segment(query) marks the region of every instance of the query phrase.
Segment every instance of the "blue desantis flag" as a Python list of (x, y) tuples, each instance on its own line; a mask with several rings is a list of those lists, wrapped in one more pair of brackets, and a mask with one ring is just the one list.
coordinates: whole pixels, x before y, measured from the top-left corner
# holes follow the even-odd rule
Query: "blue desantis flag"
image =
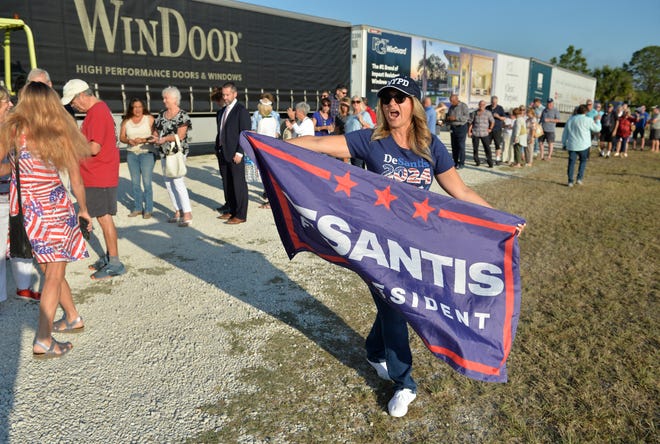
[(258, 165), (282, 242), (290, 258), (301, 251), (310, 251), (331, 262), (355, 271), (367, 283), (378, 289), (385, 301), (400, 311), (431, 352), (464, 375), (482, 381), (507, 382), (506, 362), (515, 335), (520, 305), (519, 259), (516, 226), (524, 221), (516, 216), (419, 189), (349, 165), (327, 156), (315, 153), (269, 137), (244, 131), (240, 145)]

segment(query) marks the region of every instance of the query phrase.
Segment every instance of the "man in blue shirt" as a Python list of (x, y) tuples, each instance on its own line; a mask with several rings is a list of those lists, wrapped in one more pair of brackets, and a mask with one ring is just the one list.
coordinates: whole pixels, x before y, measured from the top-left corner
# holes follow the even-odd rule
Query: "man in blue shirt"
[(635, 113), (637, 120), (635, 124), (635, 129), (632, 136), (633, 142), (633, 150), (637, 150), (637, 136), (641, 134), (641, 141), (640, 150), (644, 151), (643, 150), (645, 145), (645, 128), (647, 123), (649, 119), (649, 115), (646, 111), (644, 104)]
[(427, 96), (423, 101), (423, 105), (425, 110), (428, 128), (432, 134), (436, 134), (437, 113), (434, 107), (433, 107), (431, 98)]

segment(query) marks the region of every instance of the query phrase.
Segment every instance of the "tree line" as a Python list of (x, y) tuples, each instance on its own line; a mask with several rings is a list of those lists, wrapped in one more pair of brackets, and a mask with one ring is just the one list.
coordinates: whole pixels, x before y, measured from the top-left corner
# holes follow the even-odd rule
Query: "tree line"
[(587, 61), (582, 53), (582, 49), (576, 49), (573, 45), (569, 45), (565, 52), (558, 59), (554, 57), (549, 60), (551, 64), (593, 76), (597, 79), (596, 100), (603, 102), (623, 101), (635, 105), (645, 105), (649, 108), (656, 105), (660, 105), (660, 46), (648, 46), (634, 52), (629, 63), (625, 63), (619, 67), (611, 67), (607, 65), (591, 70), (587, 68)]

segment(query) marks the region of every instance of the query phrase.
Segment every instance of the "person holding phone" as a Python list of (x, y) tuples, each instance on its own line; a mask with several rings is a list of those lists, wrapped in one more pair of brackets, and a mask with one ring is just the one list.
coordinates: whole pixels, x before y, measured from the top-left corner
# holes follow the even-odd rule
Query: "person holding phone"
[(132, 184), (133, 209), (127, 216), (134, 217), (141, 215), (145, 219), (151, 218), (153, 211), (153, 200), (152, 177), (156, 158), (154, 145), (150, 142), (154, 140), (152, 133), (155, 119), (150, 113), (144, 100), (132, 97), (126, 114), (123, 119), (120, 129), (120, 141), (128, 145), (126, 157)]

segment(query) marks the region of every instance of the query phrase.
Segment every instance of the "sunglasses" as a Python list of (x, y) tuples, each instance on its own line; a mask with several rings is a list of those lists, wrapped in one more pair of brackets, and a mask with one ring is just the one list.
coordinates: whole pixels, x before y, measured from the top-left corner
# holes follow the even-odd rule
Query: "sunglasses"
[(394, 94), (396, 95), (389, 96), (385, 96), (381, 98), (381, 103), (384, 105), (389, 105), (392, 99), (394, 99), (397, 104), (401, 104), (407, 100), (408, 96), (399, 94)]
[(363, 103), (359, 100), (354, 100), (356, 101), (351, 101), (352, 104), (361, 103)]

